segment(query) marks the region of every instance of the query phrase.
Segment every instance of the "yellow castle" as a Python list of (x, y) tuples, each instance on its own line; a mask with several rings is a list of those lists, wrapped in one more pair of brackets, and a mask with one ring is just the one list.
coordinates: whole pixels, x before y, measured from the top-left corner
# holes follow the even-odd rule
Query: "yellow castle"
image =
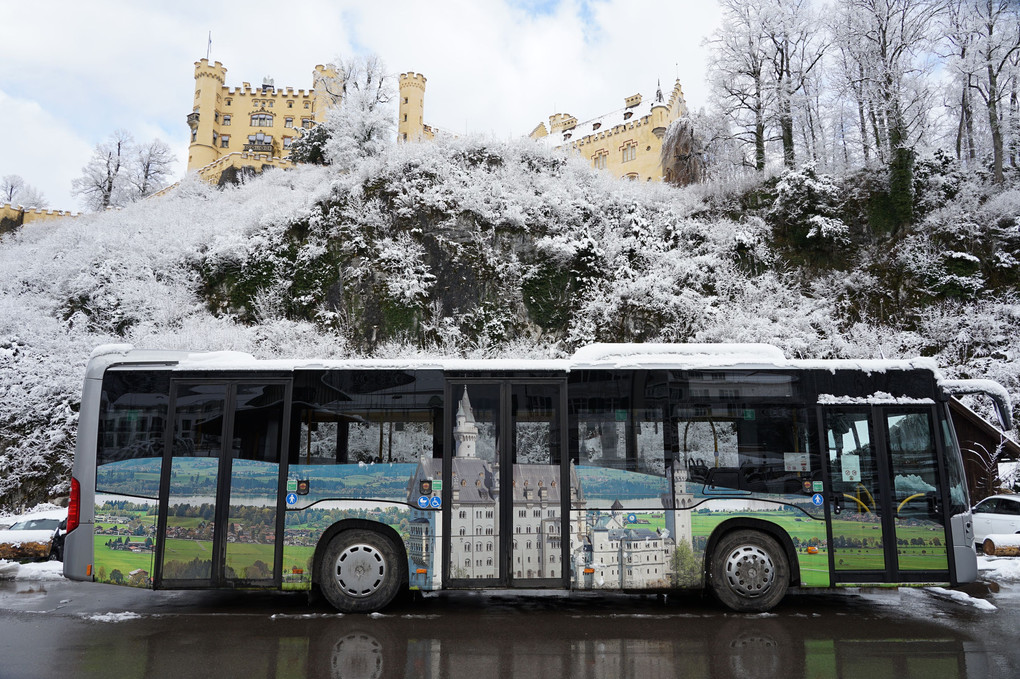
[(574, 116), (564, 113), (555, 113), (549, 117), (549, 128), (542, 122), (530, 133), (530, 137), (544, 143), (573, 152), (590, 161), (594, 168), (608, 170), (618, 177), (644, 181), (659, 181), (663, 179), (660, 157), (663, 136), (670, 123), (686, 113), (686, 106), (679, 79), (668, 99), (664, 98), (660, 86), (653, 97), (645, 98), (640, 94), (626, 97), (622, 108), (579, 123)]
[[(220, 62), (195, 61), (195, 90), (193, 111), (186, 117), (191, 133), (187, 168), (212, 181), (218, 180), (223, 171), (229, 168), (249, 167), (259, 171), (265, 166), (289, 167), (289, 147), (303, 129), (308, 129), (322, 121), (333, 99), (325, 87), (326, 80), (337, 75), (330, 66), (315, 65), (312, 88), (307, 90), (276, 86), (268, 77), (258, 87), (244, 81), (241, 87), (228, 87), (225, 83), (227, 70)], [(665, 129), (686, 111), (682, 90), (678, 79), (669, 98), (664, 98), (661, 89), (646, 99), (637, 94), (626, 98), (623, 108), (581, 123), (570, 114), (556, 113), (549, 117), (549, 129), (541, 122), (529, 136), (543, 143), (579, 154), (589, 159), (595, 168), (608, 170), (617, 176), (657, 182), (663, 178), (659, 156)], [(434, 139), (438, 130), (424, 123), (425, 76), (408, 71), (399, 75), (397, 140), (410, 142)]]

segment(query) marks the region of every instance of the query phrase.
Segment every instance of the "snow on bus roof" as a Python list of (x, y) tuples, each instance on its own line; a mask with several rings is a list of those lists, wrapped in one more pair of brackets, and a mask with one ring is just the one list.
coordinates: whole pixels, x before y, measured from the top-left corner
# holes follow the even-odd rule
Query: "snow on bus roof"
[(479, 371), (502, 372), (517, 370), (566, 372), (575, 369), (597, 368), (602, 369), (648, 367), (664, 369), (694, 370), (715, 368), (780, 369), (852, 370), (873, 373), (918, 369), (930, 371), (937, 380), (942, 377), (935, 362), (924, 358), (900, 360), (874, 359), (788, 359), (779, 348), (768, 344), (738, 343), (699, 344), (622, 343), (618, 344), (594, 344), (578, 349), (569, 359), (523, 358), (471, 359), (440, 356), (419, 356), (407, 358), (358, 359), (258, 359), (247, 353), (228, 351), (195, 352), (133, 349), (130, 345), (105, 345), (94, 350), (92, 358), (105, 365), (149, 363), (174, 364), (177, 369), (200, 371), (204, 370), (291, 371), (297, 369), (355, 369)]

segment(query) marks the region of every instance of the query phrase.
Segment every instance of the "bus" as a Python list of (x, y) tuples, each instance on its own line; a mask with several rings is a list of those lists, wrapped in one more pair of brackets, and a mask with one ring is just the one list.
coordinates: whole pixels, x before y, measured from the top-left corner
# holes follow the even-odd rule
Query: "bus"
[(994, 381), (945, 380), (931, 360), (792, 360), (770, 345), (641, 344), (585, 346), (567, 359), (259, 360), (245, 354), (137, 350), (125, 345), (100, 346), (89, 360), (83, 388), (63, 570), (69, 579), (157, 589), (220, 588), (318, 590), (339, 612), (377, 612), (406, 590), (493, 589), (652, 592), (705, 588), (735, 611), (768, 611), (792, 588), (963, 584), (978, 576), (969, 501), (961, 456), (947, 406), (954, 394), (985, 393), (992, 397), (1003, 429), (1010, 428), (1010, 397)]

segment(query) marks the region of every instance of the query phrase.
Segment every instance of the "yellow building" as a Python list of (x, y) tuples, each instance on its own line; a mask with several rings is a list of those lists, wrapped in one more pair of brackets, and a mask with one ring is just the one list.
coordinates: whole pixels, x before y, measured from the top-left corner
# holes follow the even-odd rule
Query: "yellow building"
[(686, 113), (686, 107), (680, 83), (678, 79), (670, 96), (666, 99), (659, 88), (654, 96), (646, 99), (639, 93), (625, 98), (623, 108), (580, 123), (574, 116), (558, 112), (550, 116), (548, 129), (544, 123), (539, 123), (529, 137), (557, 148), (567, 149), (590, 161), (594, 168), (608, 170), (617, 176), (644, 181), (661, 181), (663, 177), (660, 155), (662, 139), (669, 124)]
[(336, 74), (328, 67), (316, 64), (313, 74), (313, 88), (306, 90), (275, 86), (272, 79), (266, 78), (261, 85), (254, 86), (244, 81), (240, 87), (228, 87), (225, 82), (227, 69), (218, 61), (212, 64), (206, 58), (195, 62), (195, 90), (193, 111), (186, 117), (191, 133), (187, 169), (200, 171), (203, 176), (221, 173), (227, 167), (253, 167), (259, 171), (265, 165), (288, 166), (289, 147), (302, 128), (307, 129), (324, 119), (331, 98), (322, 80)]

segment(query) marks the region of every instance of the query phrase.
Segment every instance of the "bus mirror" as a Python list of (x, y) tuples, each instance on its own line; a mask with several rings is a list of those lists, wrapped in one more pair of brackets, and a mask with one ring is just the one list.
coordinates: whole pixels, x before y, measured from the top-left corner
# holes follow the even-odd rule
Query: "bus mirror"
[(999, 424), (1001, 430), (1006, 431), (1013, 429), (1011, 399), (1006, 389), (996, 382), (991, 380), (970, 379), (966, 380), (940, 380), (939, 385), (948, 396), (956, 396), (972, 394), (984, 394), (992, 399)]

